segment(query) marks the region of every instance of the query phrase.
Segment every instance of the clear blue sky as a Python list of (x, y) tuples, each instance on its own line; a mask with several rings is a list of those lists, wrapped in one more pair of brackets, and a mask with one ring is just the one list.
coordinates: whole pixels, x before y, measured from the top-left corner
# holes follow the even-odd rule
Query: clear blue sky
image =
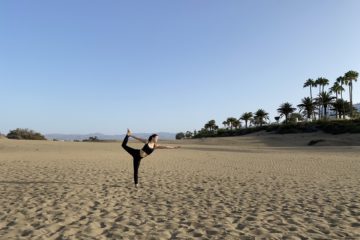
[[(212, 1), (199, 0), (169, 1), (90, 1), (86, 0), (48, 1), (0, 1), (0, 132), (5, 133), (18, 127), (34, 129), (43, 133), (88, 133), (99, 132), (107, 134), (124, 133), (127, 127), (136, 132), (182, 131), (200, 129), (209, 119), (215, 119), (219, 125), (227, 117), (239, 117), (244, 111), (255, 111), (259, 108), (265, 109), (273, 120), (279, 105), (286, 101), (297, 105), (309, 91), (301, 87), (307, 78), (325, 77), (332, 81), (349, 70), (360, 71), (360, 0), (290, 1), (286, 0)], [(354, 85), (354, 102), (360, 102), (360, 81)]]

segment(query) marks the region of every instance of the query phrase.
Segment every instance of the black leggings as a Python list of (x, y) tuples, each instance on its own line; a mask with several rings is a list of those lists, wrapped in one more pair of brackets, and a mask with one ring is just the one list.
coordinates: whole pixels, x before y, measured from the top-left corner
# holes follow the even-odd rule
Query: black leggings
[(131, 156), (132, 154), (133, 159), (134, 175), (134, 181), (136, 185), (138, 182), (138, 171), (142, 157), (140, 155), (140, 151), (139, 149), (135, 149), (128, 146), (127, 145), (128, 140), (129, 136), (127, 135), (126, 135), (123, 141), (122, 146)]

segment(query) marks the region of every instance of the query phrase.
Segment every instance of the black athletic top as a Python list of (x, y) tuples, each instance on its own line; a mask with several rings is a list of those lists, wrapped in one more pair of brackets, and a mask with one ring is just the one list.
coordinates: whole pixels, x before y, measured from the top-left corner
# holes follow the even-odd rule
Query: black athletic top
[(149, 155), (150, 154), (154, 151), (154, 148), (150, 148), (147, 142), (143, 147), (142, 150)]

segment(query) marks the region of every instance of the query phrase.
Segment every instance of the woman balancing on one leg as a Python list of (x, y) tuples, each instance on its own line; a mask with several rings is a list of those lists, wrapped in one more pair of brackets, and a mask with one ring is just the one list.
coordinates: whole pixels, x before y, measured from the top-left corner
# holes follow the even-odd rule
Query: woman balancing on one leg
[[(166, 146), (157, 144), (158, 139), (158, 135), (156, 134), (151, 135), (147, 141), (144, 139), (136, 137), (132, 135), (130, 130), (128, 129), (125, 137), (123, 141), (122, 146), (133, 158), (134, 176), (135, 187), (138, 187), (138, 171), (140, 164), (141, 159), (151, 154), (154, 150), (155, 149), (171, 149), (180, 148), (180, 146), (173, 147), (171, 146)], [(128, 146), (127, 145), (128, 139), (129, 137), (133, 137), (133, 138), (142, 142), (145, 143), (145, 144), (142, 149), (135, 149)]]

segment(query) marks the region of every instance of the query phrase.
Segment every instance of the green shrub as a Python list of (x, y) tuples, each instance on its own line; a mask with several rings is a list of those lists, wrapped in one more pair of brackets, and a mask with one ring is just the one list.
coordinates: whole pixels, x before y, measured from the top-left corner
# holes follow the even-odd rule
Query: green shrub
[(32, 130), (26, 129), (16, 128), (18, 129), (12, 130), (7, 134), (7, 138), (12, 139), (17, 139), (34, 140), (46, 140), (46, 138), (41, 134)]
[(177, 133), (175, 138), (178, 140), (185, 138), (185, 134), (182, 132), (178, 133)]
[(81, 140), (84, 142), (97, 142), (104, 141), (97, 138), (99, 137), (96, 136), (92, 137), (91, 135), (88, 139)]

